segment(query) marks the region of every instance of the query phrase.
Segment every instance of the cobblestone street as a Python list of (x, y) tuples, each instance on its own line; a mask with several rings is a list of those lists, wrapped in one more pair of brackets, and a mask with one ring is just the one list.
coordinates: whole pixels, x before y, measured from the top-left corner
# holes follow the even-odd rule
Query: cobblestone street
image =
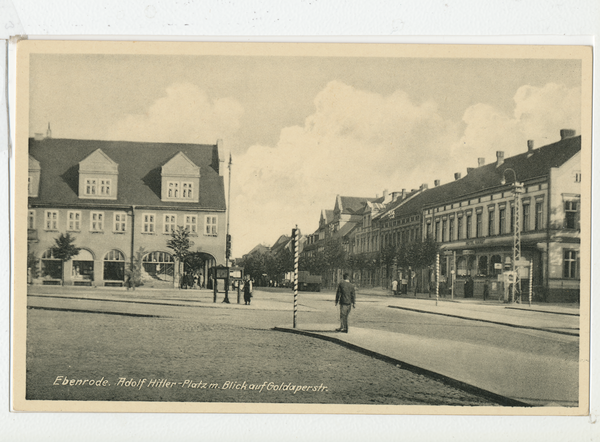
[[(259, 305), (271, 296), (290, 300), (289, 293), (271, 294), (259, 291), (251, 309), (243, 309), (234, 304), (217, 308), (161, 307), (135, 302), (128, 303), (138, 308), (137, 314), (150, 314), (160, 317), (138, 317), (115, 314), (123, 304), (109, 301), (85, 301), (51, 298), (52, 307), (32, 308), (28, 312), (27, 399), (69, 400), (232, 402), (353, 404), (494, 405), (487, 400), (335, 344), (307, 337), (276, 332), (271, 329), (274, 325), (291, 322), (290, 309), (261, 309)], [(107, 381), (106, 386), (70, 385), (70, 380), (102, 380)], [(101, 309), (104, 313), (69, 312), (77, 309), (92, 311)], [(333, 307), (325, 314), (335, 319), (336, 311)], [(192, 294), (184, 291), (174, 294), (179, 297)], [(165, 379), (163, 386), (154, 386)], [(205, 307), (217, 306), (207, 302)], [(66, 309), (54, 311), (45, 308)], [(145, 382), (139, 388), (139, 379)], [(167, 387), (166, 382), (175, 383)]]

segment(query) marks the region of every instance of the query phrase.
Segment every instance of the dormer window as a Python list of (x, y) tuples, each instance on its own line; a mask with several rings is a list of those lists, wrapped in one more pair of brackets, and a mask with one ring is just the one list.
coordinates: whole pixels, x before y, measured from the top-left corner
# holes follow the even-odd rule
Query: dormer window
[(162, 177), (162, 184), (161, 197), (162, 201), (194, 202), (198, 202), (198, 190), (200, 182), (200, 168), (193, 163), (184, 153), (180, 152), (163, 166), (161, 171)]
[(79, 197), (92, 199), (117, 199), (118, 170), (118, 165), (107, 156), (101, 149), (98, 149), (91, 154), (79, 163)]

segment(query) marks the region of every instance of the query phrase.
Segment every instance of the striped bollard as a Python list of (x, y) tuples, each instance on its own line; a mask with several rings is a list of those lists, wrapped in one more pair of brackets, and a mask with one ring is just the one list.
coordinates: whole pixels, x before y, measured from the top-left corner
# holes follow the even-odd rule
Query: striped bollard
[(299, 256), (298, 238), (299, 234), (299, 230), (296, 225), (296, 229), (292, 229), (292, 236), (294, 255), (294, 301), (293, 324), (293, 328), (296, 328), (297, 324), (298, 287)]
[(530, 263), (529, 274), (529, 305), (531, 308), (532, 300), (532, 291), (533, 283), (532, 285), (533, 279), (533, 256), (532, 259)]

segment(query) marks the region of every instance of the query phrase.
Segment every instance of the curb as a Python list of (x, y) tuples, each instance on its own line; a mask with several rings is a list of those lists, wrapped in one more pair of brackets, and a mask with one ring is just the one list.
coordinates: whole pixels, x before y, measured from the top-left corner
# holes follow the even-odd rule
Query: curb
[(467, 320), (489, 323), (511, 327), (518, 328), (541, 331), (558, 334), (580, 337), (579, 333), (568, 332), (564, 331), (547, 329), (542, 328), (496, 321), (475, 318), (451, 314), (447, 313), (435, 312), (405, 307), (395, 306), (389, 306), (389, 308), (393, 308), (415, 312), (424, 313), (443, 316), (450, 317)]
[(579, 317), (581, 315), (578, 313), (558, 312), (551, 311), (545, 310), (530, 309), (518, 307), (504, 307), (507, 309), (519, 310), (524, 311), (529, 311), (542, 313), (555, 314), (560, 315), (575, 316)]
[(498, 394), (455, 379), (445, 375), (413, 365), (389, 356), (362, 347), (331, 336), (327, 336), (309, 331), (279, 327), (274, 327), (273, 330), (277, 331), (297, 334), (320, 339), (338, 344), (349, 349), (395, 365), (400, 368), (438, 381), (444, 384), (484, 398), (503, 406), (520, 407), (533, 407), (533, 405), (504, 396)]

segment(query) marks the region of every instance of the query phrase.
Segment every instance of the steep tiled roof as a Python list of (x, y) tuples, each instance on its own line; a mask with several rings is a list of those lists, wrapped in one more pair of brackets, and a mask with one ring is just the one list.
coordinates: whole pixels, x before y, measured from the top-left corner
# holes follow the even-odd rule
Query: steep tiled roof
[[(397, 217), (420, 211), (424, 207), (452, 201), (487, 189), (501, 188), (501, 181), (504, 175), (504, 171), (509, 168), (514, 170), (518, 181), (522, 182), (548, 175), (551, 167), (559, 167), (581, 150), (581, 136), (568, 138), (512, 157), (506, 158), (503, 164), (497, 168), (495, 162), (471, 170), (465, 177), (443, 185), (426, 190), (398, 208), (396, 212)], [(512, 173), (508, 172), (506, 176), (507, 183), (512, 184), (514, 177)]]
[(342, 214), (352, 214), (357, 213), (363, 208), (364, 204), (368, 201), (373, 201), (377, 198), (352, 197), (344, 196), (340, 196), (340, 199), (342, 206), (340, 209)]
[(342, 238), (352, 231), (356, 226), (358, 224), (355, 222), (350, 222), (352, 221), (345, 223), (339, 230), (334, 233), (333, 238)]
[(334, 211), (332, 210), (324, 209), (323, 212), (325, 220), (325, 224), (328, 224), (333, 221), (334, 217)]
[[(215, 145), (206, 145), (182, 144), (60, 139), (51, 139), (39, 140), (29, 139), (29, 154), (41, 163), (41, 179), (38, 198), (29, 198), (30, 204), (87, 205), (119, 205), (168, 206), (199, 209), (222, 210), (226, 208), (223, 179), (218, 173), (218, 152)], [(116, 200), (83, 200), (78, 198), (78, 163), (97, 149), (100, 149), (112, 160), (118, 164), (118, 187)], [(179, 152), (183, 153), (195, 164), (200, 167), (200, 175), (199, 202), (190, 203), (161, 201), (161, 167)]]

